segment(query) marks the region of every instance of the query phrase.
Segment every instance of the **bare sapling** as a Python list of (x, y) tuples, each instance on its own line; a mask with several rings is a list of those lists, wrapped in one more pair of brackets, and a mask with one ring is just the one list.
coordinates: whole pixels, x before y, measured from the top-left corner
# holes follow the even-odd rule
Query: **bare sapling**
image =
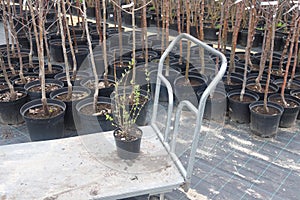
[(255, 30), (255, 26), (256, 12), (256, 0), (252, 0), (252, 1), (249, 6), (250, 9), (249, 14), (248, 30), (247, 43), (245, 50), (245, 61), (243, 78), (242, 89), (240, 95), (240, 100), (242, 103), (245, 92), (246, 85), (247, 79), (247, 69), (249, 64), (250, 58), (250, 54), (254, 37)]
[[(17, 96), (13, 86), (10, 81), (7, 74), (6, 67), (4, 63), (3, 57), (1, 55), (0, 60), (1, 68), (6, 82), (9, 88), (10, 92), (10, 96), (11, 100), (15, 100)], [(9, 46), (9, 38), (7, 24), (7, 15), (4, 1), (2, 1), (1, 6), (3, 12), (2, 17), (2, 19), (4, 27), (5, 33), (5, 37), (7, 42), (6, 45)], [(7, 60), (10, 62), (10, 59)]]
[(298, 28), (295, 38), (294, 59), (293, 58), (294, 63), (293, 61), (293, 66), (291, 76), (288, 82), (288, 86), (286, 87), (290, 88), (295, 76), (297, 65), (298, 67), (297, 59), (298, 61), (299, 52), (298, 47), (299, 49), (299, 29), (300, 25), (298, 23)]
[(274, 43), (275, 37), (276, 23), (276, 14), (277, 6), (272, 7), (274, 8), (270, 8), (270, 26), (271, 28), (269, 32), (268, 36), (270, 39), (271, 40), (269, 52), (269, 62), (268, 71), (268, 75), (265, 87), (264, 96), (264, 110), (265, 112), (269, 112), (268, 105), (267, 107), (269, 88), (270, 80), (271, 76), (271, 72), (273, 63), (273, 59)]
[(103, 37), (101, 25), (101, 15), (100, 11), (101, 9), (100, 5), (101, 7), (100, 1), (96, 1), (95, 3), (96, 15), (96, 29), (99, 36), (99, 46), (101, 46), (103, 41)]
[[(23, 72), (23, 58), (22, 58), (20, 46), (17, 33), (15, 28), (16, 28), (13, 23), (10, 23), (11, 26), (10, 29), (12, 36), (12, 40), (14, 40), (16, 45), (17, 51), (17, 55), (15, 55), (15, 52), (12, 52), (12, 55), (20, 57), (19, 58), (19, 76), (22, 83), (26, 83)], [(12, 13), (10, 4), (10, 0), (7, 0), (8, 10), (9, 21), (12, 22), (13, 20), (13, 16), (17, 16), (16, 9), (15, 11), (15, 6), (13, 6), (14, 8), (15, 13)]]
[[(145, 60), (145, 68), (147, 71), (149, 55), (148, 54), (148, 38), (147, 21), (147, 7), (143, 7), (142, 12), (143, 13), (142, 16), (142, 20), (143, 24), (142, 29), (143, 36), (142, 37), (142, 44), (146, 44), (143, 46), (145, 46), (145, 50), (144, 54)], [(146, 0), (143, 0), (143, 4), (146, 4)]]
[[(191, 42), (192, 41), (188, 40), (187, 51), (187, 59), (186, 63), (185, 80), (187, 82), (189, 82), (189, 76), (190, 54)], [(187, 34), (190, 34), (190, 20), (191, 16), (190, 9), (190, 1), (188, 0), (186, 0), (186, 5), (187, 21)]]
[[(289, 52), (288, 59), (285, 69), (284, 77), (281, 90), (281, 96), (284, 106), (287, 107), (287, 102), (286, 102), (284, 94), (287, 82), (288, 75), (291, 62), (293, 53), (295, 53), (292, 51), (296, 51), (295, 54), (297, 54), (297, 49), (294, 49), (296, 38), (298, 36), (299, 28), (299, 18), (298, 20), (299, 15), (297, 15), (297, 19), (293, 28), (293, 32), (291, 40)], [(298, 44), (297, 45), (298, 47)]]
[(271, 15), (269, 13), (265, 13), (266, 17), (266, 28), (264, 33), (264, 37), (263, 41), (261, 59), (260, 57), (259, 72), (257, 78), (255, 79), (256, 85), (258, 89), (259, 92), (263, 92), (262, 87), (260, 83), (265, 68), (266, 60), (267, 62), (267, 57), (270, 51), (271, 41), (272, 24), (269, 16)]
[(9, 68), (14, 76), (16, 74), (15, 71), (14, 67), (12, 66), (11, 59), (10, 49), (9, 34), (7, 20), (7, 14), (5, 6), (6, 8), (6, 6), (4, 1), (0, 1), (2, 2), (2, 12), (3, 10), (2, 18), (4, 29), (5, 35), (6, 47), (7, 59)]
[[(176, 11), (177, 17), (177, 29), (179, 36), (181, 33), (181, 18), (180, 20), (181, 16), (181, 1), (179, 0), (177, 0), (177, 13)], [(179, 47), (179, 63), (181, 66), (182, 62), (182, 55), (183, 49), (182, 44), (182, 40), (180, 40)]]
[[(45, 80), (44, 51), (44, 36), (43, 38), (44, 32), (44, 15), (43, 11), (44, 1), (40, 0), (34, 9), (31, 1), (27, 1), (29, 6), (31, 16), (34, 29), (35, 39), (36, 37), (36, 43), (38, 54), (39, 65), (40, 71), (40, 75), (39, 73), (40, 78), (42, 94), (42, 98), (41, 99), (43, 110), (45, 114), (45, 116), (49, 116), (50, 113), (49, 110), (47, 102), (45, 84)], [(39, 13), (37, 13), (38, 19), (38, 24), (36, 24), (35, 15), (35, 11)], [(39, 30), (37, 30), (37, 27), (39, 27)]]
[[(292, 35), (293, 32), (291, 31), (290, 30), (286, 39), (285, 43), (281, 56), (279, 64), (279, 71), (282, 72), (283, 72), (283, 66), (284, 60), (288, 52), (288, 48), (290, 44), (290, 42)], [(290, 26), (293, 27), (295, 26), (296, 14), (293, 14)]]
[[(165, 21), (166, 19), (165, 26), (166, 24), (165, 28), (166, 44), (167, 46), (169, 42), (169, 27), (170, 11), (170, 4), (169, 0), (164, 0), (165, 4), (164, 7), (165, 5), (165, 14), (166, 16)], [(165, 76), (169, 77), (170, 65), (170, 58), (171, 57), (167, 56), (166, 61), (166, 67)]]
[(235, 67), (235, 53), (237, 44), (238, 34), (240, 27), (242, 18), (242, 14), (244, 11), (244, 3), (243, 1), (236, 3), (237, 8), (236, 15), (235, 25), (234, 27), (232, 41), (232, 45), (230, 57), (230, 64), (227, 75), (227, 84), (229, 84), (231, 83), (231, 79), (230, 77), (232, 72), (234, 71)]
[[(69, 13), (71, 24), (72, 31), (73, 41), (75, 49), (76, 54), (78, 52), (77, 37), (75, 33), (74, 22), (73, 15), (71, 11)], [(71, 7), (71, 2), (70, 4), (69, 0), (67, 0), (66, 2), (67, 6), (68, 4), (70, 9)]]
[[(98, 76), (95, 63), (93, 50), (92, 48), (92, 44), (89, 32), (87, 20), (86, 15), (86, 9), (85, 0), (83, 0), (83, 21), (85, 26), (85, 30), (87, 34), (88, 47), (91, 61), (92, 69), (94, 77), (94, 84), (95, 90), (94, 94), (93, 109), (96, 114), (97, 112), (97, 106), (99, 90), (98, 81), (99, 83)], [(105, 1), (104, 4), (103, 6), (105, 6)]]
[(103, 34), (102, 32), (103, 38), (103, 46), (102, 46), (104, 65), (104, 76), (105, 84), (108, 84), (107, 78), (108, 72), (108, 68), (107, 53), (106, 36), (106, 0), (102, 0), (103, 12)]
[[(204, 39), (204, 32), (203, 27), (204, 29), (204, 22), (203, 24), (204, 19), (205, 5), (205, 1), (203, 0), (201, 0), (200, 10), (199, 21), (199, 38), (202, 42)], [(201, 74), (204, 74), (205, 72), (205, 65), (204, 54), (204, 50), (203, 48), (199, 48), (200, 59), (201, 67)]]
[[(60, 35), (61, 33), (62, 46), (63, 54), (64, 58), (65, 70), (67, 82), (68, 92), (66, 99), (66, 100), (70, 100), (72, 96), (72, 86), (70, 76), (70, 70), (67, 53), (66, 46), (65, 30), (69, 33), (67, 34), (69, 39), (70, 34), (67, 22), (66, 24), (65, 23), (66, 29), (64, 29), (64, 26), (63, 21), (65, 21), (66, 23), (66, 17), (65, 2), (61, 1), (58, 1), (58, 9), (59, 23)], [(71, 48), (72, 42), (72, 41), (69, 40), (70, 44), (69, 44)], [(74, 54), (74, 51), (73, 52)]]

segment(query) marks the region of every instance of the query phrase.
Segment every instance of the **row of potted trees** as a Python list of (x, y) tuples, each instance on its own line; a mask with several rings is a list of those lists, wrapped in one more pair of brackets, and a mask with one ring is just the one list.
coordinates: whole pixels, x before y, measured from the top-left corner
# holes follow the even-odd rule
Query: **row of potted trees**
[[(56, 139), (63, 136), (64, 129), (77, 130), (80, 135), (103, 131), (114, 130), (117, 146), (121, 146), (117, 153), (123, 158), (135, 158), (140, 150), (128, 150), (122, 145), (133, 142), (136, 146), (140, 146), (141, 132), (135, 125), (146, 125), (147, 106), (155, 92), (157, 66), (160, 56), (169, 43), (170, 28), (196, 35), (201, 40), (206, 39), (205, 22), (218, 27), (217, 48), (225, 54), (229, 61), (227, 74), (223, 77), (226, 91), (216, 90), (208, 100), (204, 116), (209, 119), (220, 120), (227, 109), (226, 104), (228, 96), (229, 110), (228, 114), (231, 119), (240, 123), (250, 123), (250, 128), (254, 133), (263, 137), (269, 137), (277, 134), (278, 126), (289, 127), (294, 124), (299, 110), (298, 91), (290, 91), (299, 87), (296, 73), (298, 65), (299, 13), (292, 3), (280, 2), (265, 5), (256, 0), (219, 2), (203, 1), (152, 1), (118, 2), (110, 0), (110, 7), (107, 1), (93, 1), (95, 12), (95, 24), (87, 20), (87, 5), (91, 5), (91, 1), (73, 2), (66, 1), (26, 1), (26, 7), (22, 8), (14, 2), (2, 1), (1, 6), (6, 42), (1, 48), (0, 62), (3, 76), (1, 85), (0, 102), (0, 120), (2, 124), (18, 124), (25, 120), (32, 140)], [(163, 73), (170, 82), (177, 100), (190, 100), (196, 105), (202, 93), (218, 70), (219, 59), (186, 41), (181, 41), (174, 51), (168, 56)], [(281, 54), (275, 54), (277, 24), (283, 24), (291, 30), (287, 36)], [(236, 52), (237, 43), (240, 29), (248, 24), (246, 48), (244, 52)], [(256, 32), (259, 28), (264, 30), (261, 53), (252, 53), (251, 50), (257, 37)], [(156, 35), (148, 35), (147, 29), (149, 14), (159, 28)], [(168, 101), (166, 88), (162, 87), (160, 93), (160, 101)], [(114, 26), (108, 28), (106, 20), (112, 13)], [(131, 24), (132, 31), (124, 31), (123, 23)], [(136, 31), (136, 24), (139, 19), (142, 30)], [(228, 38), (231, 40), (231, 51), (227, 50)], [(232, 24), (232, 36), (228, 37), (230, 24)], [(9, 33), (13, 39), (9, 42)], [(34, 60), (35, 55), (39, 60)]]

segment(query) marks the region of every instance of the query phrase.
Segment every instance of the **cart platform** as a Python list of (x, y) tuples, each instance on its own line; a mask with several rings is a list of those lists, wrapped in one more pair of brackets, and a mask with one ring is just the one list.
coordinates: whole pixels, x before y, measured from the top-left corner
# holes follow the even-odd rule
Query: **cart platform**
[[(179, 187), (184, 181), (182, 176), (172, 161), (167, 151), (166, 151), (150, 126), (140, 128), (143, 130), (142, 149), (141, 155), (136, 159), (132, 161), (121, 160), (117, 155), (115, 148), (111, 148), (114, 141), (112, 132), (97, 133), (88, 135), (57, 140), (0, 146), (0, 157), (1, 161), (0, 168), (0, 195), (1, 199), (43, 199), (47, 200), (54, 199), (115, 199), (122, 198), (144, 194), (157, 194), (166, 192)], [(102, 151), (106, 149), (106, 153)]]

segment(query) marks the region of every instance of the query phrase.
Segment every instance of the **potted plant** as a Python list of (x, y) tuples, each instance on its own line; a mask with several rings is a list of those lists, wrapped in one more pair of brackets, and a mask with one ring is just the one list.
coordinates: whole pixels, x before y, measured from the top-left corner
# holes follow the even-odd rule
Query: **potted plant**
[(238, 122), (239, 123), (249, 123), (250, 121), (250, 112), (249, 107), (250, 103), (252, 103), (259, 100), (259, 96), (256, 94), (250, 91), (246, 90), (247, 74), (247, 69), (248, 65), (251, 65), (250, 54), (253, 42), (255, 29), (255, 22), (257, 10), (256, 6), (256, 0), (252, 0), (250, 5), (249, 18), (248, 32), (247, 43), (245, 51), (245, 56), (244, 73), (243, 78), (242, 89), (240, 90), (235, 90), (231, 91), (228, 93), (229, 107), (229, 117), (233, 120)]
[[(250, 123), (250, 128), (253, 133), (262, 137), (272, 137), (277, 134), (280, 120), (283, 112), (283, 108), (281, 105), (268, 101), (269, 89), (271, 74), (274, 44), (275, 31), (276, 9), (277, 11), (278, 2), (274, 5), (269, 5), (265, 7), (265, 13), (267, 16), (267, 34), (265, 34), (266, 40), (263, 51), (263, 55), (269, 55), (268, 71), (268, 75), (267, 80), (264, 87), (264, 97), (263, 101), (258, 101), (250, 104), (249, 106), (251, 114)], [(263, 61), (260, 63), (264, 63), (266, 61), (266, 57), (262, 57)], [(261, 88), (260, 84), (257, 86)], [(262, 68), (264, 64), (260, 66)], [(259, 79), (256, 80), (259, 82)]]
[[(32, 20), (34, 30), (34, 34), (36, 39), (36, 45), (38, 49), (38, 54), (40, 70), (40, 79), (41, 85), (42, 95), (41, 99), (34, 100), (24, 104), (20, 111), (26, 123), (30, 137), (32, 141), (36, 141), (54, 139), (60, 138), (63, 136), (64, 126), (64, 116), (66, 105), (61, 101), (49, 99), (46, 98), (45, 83), (44, 51), (43, 36), (45, 33), (44, 28), (44, 1), (39, 1), (34, 10), (32, 1), (27, 1), (30, 10), (31, 18), (35, 19), (36, 16), (38, 20), (38, 24), (36, 24), (36, 20)], [(58, 4), (62, 3), (58, 0)]]
[[(3, 75), (4, 75), (5, 82), (7, 87), (0, 91), (0, 124), (8, 125), (9, 124), (19, 124), (23, 122), (22, 116), (20, 115), (19, 110), (22, 105), (27, 101), (27, 94), (25, 90), (21, 88), (14, 88), (7, 74), (6, 67), (4, 63), (3, 57), (4, 56), (0, 55), (0, 63)], [(6, 3), (2, 0), (1, 6), (3, 13), (3, 15), (2, 15), (5, 34), (6, 40), (6, 46), (8, 50), (10, 45), (8, 40), (9, 38), (8, 34), (7, 21)], [(8, 61), (10, 64), (10, 59), (8, 56)]]

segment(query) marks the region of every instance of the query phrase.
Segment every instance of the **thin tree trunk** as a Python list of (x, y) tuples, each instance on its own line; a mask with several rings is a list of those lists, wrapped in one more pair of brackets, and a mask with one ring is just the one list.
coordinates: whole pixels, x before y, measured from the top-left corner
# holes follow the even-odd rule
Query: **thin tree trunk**
[(247, 69), (249, 64), (250, 56), (251, 49), (253, 41), (253, 36), (255, 31), (254, 22), (256, 15), (256, 13), (255, 6), (252, 7), (251, 5), (255, 5), (256, 4), (256, 0), (252, 0), (252, 2), (250, 6), (251, 10), (250, 9), (248, 30), (247, 45), (245, 51), (245, 59), (244, 72), (242, 88), (240, 95), (240, 101), (243, 102), (243, 98), (245, 93), (246, 84), (247, 80)]
[[(202, 0), (201, 3), (200, 13), (199, 22), (199, 38), (202, 42), (204, 39), (204, 32), (203, 28), (204, 24), (203, 25), (204, 18), (205, 4), (204, 0)], [(201, 67), (201, 74), (205, 74), (205, 65), (204, 54), (204, 50), (203, 48), (199, 48), (200, 59)]]
[(269, 112), (269, 110), (267, 106), (268, 95), (269, 89), (270, 80), (271, 76), (272, 65), (273, 59), (274, 41), (275, 36), (276, 22), (275, 24), (276, 18), (276, 14), (272, 13), (272, 15), (270, 15), (272, 18), (271, 24), (271, 28), (270, 32), (269, 37), (271, 40), (270, 49), (269, 62), (268, 71), (268, 75), (266, 84), (264, 94), (264, 110), (265, 112)]
[[(119, 40), (120, 58), (120, 62), (122, 62), (123, 48), (122, 32), (122, 22), (121, 9), (119, 8), (117, 8), (117, 16), (118, 20), (117, 18), (118, 24)], [(119, 0), (118, 4), (119, 6), (121, 5), (121, 1)], [(133, 28), (134, 29), (136, 27), (133, 27)], [(133, 24), (131, 25), (134, 26)]]
[[(91, 63), (95, 80), (94, 84), (95, 88), (94, 98), (93, 107), (95, 114), (97, 111), (97, 106), (99, 90), (98, 83), (99, 82), (94, 57), (91, 40), (88, 27), (87, 20), (85, 16), (86, 16), (86, 9), (85, 0), (83, 0), (83, 13), (84, 11), (83, 19), (85, 26), (85, 30), (87, 34), (87, 38), (89, 51), (90, 55)], [(105, 2), (103, 0), (103, 8), (107, 8), (105, 6)]]
[[(288, 75), (290, 65), (293, 53), (295, 41), (296, 40), (295, 38), (298, 34), (298, 29), (300, 24), (299, 23), (299, 19), (297, 19), (295, 23), (295, 25), (293, 29), (293, 34), (291, 39), (291, 43), (290, 46), (288, 59), (285, 70), (283, 84), (282, 83), (281, 93), (281, 97), (285, 107), (287, 106), (287, 103), (284, 96), (284, 93), (286, 86)], [(296, 52), (298, 51), (296, 50), (295, 50)]]
[[(181, 18), (180, 20), (181, 12), (181, 1), (179, 0), (177, 0), (177, 24), (178, 32), (179, 36), (181, 33)], [(182, 63), (182, 51), (183, 53), (182, 44), (182, 40), (180, 40), (179, 50), (180, 50), (179, 64), (181, 65)]]
[(136, 66), (135, 60), (136, 54), (135, 55), (136, 45), (136, 35), (135, 30), (136, 32), (135, 21), (135, 9), (133, 5), (132, 10), (132, 29), (133, 39), (132, 56), (133, 65), (132, 68), (132, 78), (131, 82), (133, 86), (135, 85), (136, 75), (136, 70), (135, 66)]
[(104, 64), (105, 68), (104, 73), (105, 82), (107, 82), (108, 69), (107, 54), (106, 36), (106, 0), (102, 0), (103, 16), (103, 54)]
[(230, 57), (230, 65), (227, 76), (227, 84), (230, 84), (231, 80), (230, 78), (231, 74), (234, 70), (235, 66), (235, 52), (237, 44), (238, 32), (239, 31), (242, 18), (241, 17), (244, 10), (244, 6), (243, 2), (241, 2), (237, 4), (236, 20), (235, 23), (232, 40), (232, 45)]
[[(10, 91), (11, 99), (11, 100), (15, 100), (16, 98), (16, 91), (15, 93), (14, 88), (9, 79), (7, 74), (5, 65), (4, 64), (3, 58), (1, 55), (0, 59), (1, 65), (5, 80), (8, 85)], [(5, 6), (5, 2), (3, 0), (1, 5), (3, 12), (2, 19), (5, 32), (6, 44), (9, 52), (9, 38), (7, 24), (7, 15)], [(8, 55), (8, 61), (10, 64), (10, 58)]]
[[(165, 12), (166, 16), (165, 20), (166, 18), (166, 24), (165, 22), (166, 26), (165, 30), (166, 32), (165, 31), (166, 34), (166, 45), (168, 45), (169, 41), (169, 18), (170, 20), (169, 11), (169, 0), (164, 0), (165, 4)], [(165, 76), (169, 76), (169, 67), (170, 69), (169, 62), (169, 55), (166, 59), (167, 64), (166, 65), (166, 69)]]
[[(291, 76), (288, 82), (288, 88), (290, 88), (294, 78), (297, 66), (298, 66), (297, 59), (298, 61), (299, 41), (299, 33), (300, 35), (299, 31), (300, 31), (299, 29), (300, 25), (298, 25), (297, 33), (295, 39), (294, 57), (293, 69), (292, 70)], [(286, 73), (288, 72), (287, 70)]]
[[(67, 81), (68, 93), (66, 99), (69, 100), (72, 98), (72, 86), (70, 76), (70, 70), (67, 53), (66, 48), (66, 41), (65, 34), (63, 26), (63, 20), (67, 21), (66, 20), (66, 11), (64, 2), (59, 2), (58, 7), (59, 21), (61, 36), (62, 41), (62, 45), (64, 60), (66, 77)], [(66, 29), (67, 35), (69, 42), (70, 47), (73, 60), (73, 66), (75, 70), (76, 68), (76, 62), (74, 50), (72, 44), (72, 42), (68, 25), (66, 25)]]
[(101, 27), (101, 18), (100, 9), (101, 11), (100, 5), (100, 1), (96, 1), (96, 24), (97, 32), (99, 36), (99, 46), (101, 46), (103, 39), (103, 37)]
[[(192, 41), (188, 40), (187, 51), (187, 59), (186, 64), (185, 79), (188, 83), (189, 82), (189, 78), (188, 80), (189, 74), (189, 70), (190, 58), (190, 54), (191, 42)], [(190, 16), (191, 18), (190, 13), (190, 1), (188, 0), (186, 0), (186, 7), (187, 11), (186, 9), (187, 17), (187, 34), (190, 34)]]

